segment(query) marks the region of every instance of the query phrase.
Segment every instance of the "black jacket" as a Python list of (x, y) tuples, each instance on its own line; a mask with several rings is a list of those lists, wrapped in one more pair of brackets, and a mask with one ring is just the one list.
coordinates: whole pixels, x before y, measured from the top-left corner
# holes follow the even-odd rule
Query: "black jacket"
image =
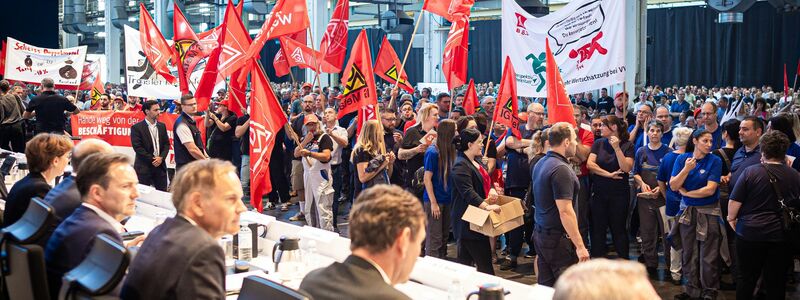
[(402, 299), (410, 299), (408, 296), (386, 283), (378, 270), (369, 262), (359, 256), (349, 255), (343, 263), (335, 262), (327, 267), (315, 270), (305, 276), (300, 286), (300, 290), (316, 300), (334, 300), (349, 299), (354, 300), (365, 299), (379, 299), (383, 300)]
[(215, 239), (202, 229), (193, 225), (185, 218), (178, 216), (168, 219), (152, 231), (142, 245), (128, 270), (128, 274), (122, 288), (121, 299), (144, 299), (148, 300), (167, 299), (225, 299), (225, 275), (224, 252)]
[(462, 217), (469, 205), (478, 206), (485, 200), (486, 191), (484, 189), (482, 176), (472, 163), (463, 153), (459, 153), (452, 168), (450, 177), (452, 182), (452, 216), (451, 214), (453, 233), (457, 241), (462, 239), (477, 240), (489, 239), (485, 235), (470, 230), (468, 221), (462, 221)]
[(8, 226), (18, 221), (26, 211), (32, 197), (44, 198), (46, 194), (50, 191), (51, 187), (45, 180), (41, 173), (37, 173), (31, 172), (13, 185), (6, 199), (6, 204), (3, 216), (3, 227)]
[[(131, 132), (131, 144), (136, 155), (135, 156), (134, 168), (138, 173), (140, 169), (153, 167), (152, 162), (154, 158), (153, 152), (154, 152), (153, 142), (146, 119), (132, 125)], [(159, 157), (162, 157), (163, 161), (160, 168), (166, 168), (166, 161), (170, 148), (170, 144), (165, 124), (161, 122), (157, 122), (156, 125), (158, 133), (159, 147)]]

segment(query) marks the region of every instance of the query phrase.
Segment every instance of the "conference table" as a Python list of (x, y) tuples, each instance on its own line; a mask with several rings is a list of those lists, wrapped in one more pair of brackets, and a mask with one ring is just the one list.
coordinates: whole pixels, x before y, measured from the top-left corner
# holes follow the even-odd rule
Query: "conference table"
[[(334, 262), (342, 262), (350, 253), (350, 241), (336, 233), (308, 226), (300, 226), (278, 220), (274, 217), (251, 211), (245, 211), (240, 218), (240, 223), (244, 225), (254, 223), (259, 224), (258, 253), (248, 262), (253, 271), (238, 273), (231, 272), (226, 277), (226, 290), (229, 294), (227, 299), (236, 299), (244, 278), (252, 275), (264, 277), (297, 290), (305, 274), (315, 269), (324, 267)], [(498, 284), (508, 292), (505, 299), (551, 299), (554, 291), (549, 287), (538, 285), (526, 285), (498, 277), (478, 272), (472, 267), (432, 257), (419, 257), (407, 283), (399, 284), (395, 287), (413, 299), (448, 299), (448, 296), (460, 293), (460, 299), (465, 299), (470, 292), (477, 291), (480, 285), (489, 283)], [(127, 221), (125, 226), (129, 231), (138, 230), (147, 233), (166, 218), (174, 216), (176, 212), (171, 200), (171, 194), (156, 190), (151, 187), (139, 185), (140, 196), (136, 203), (136, 213)], [(300, 238), (300, 246), (305, 266), (300, 273), (290, 277), (275, 271), (272, 255), (273, 246), (282, 236), (290, 236)], [(230, 259), (225, 262), (232, 271), (233, 263)]]

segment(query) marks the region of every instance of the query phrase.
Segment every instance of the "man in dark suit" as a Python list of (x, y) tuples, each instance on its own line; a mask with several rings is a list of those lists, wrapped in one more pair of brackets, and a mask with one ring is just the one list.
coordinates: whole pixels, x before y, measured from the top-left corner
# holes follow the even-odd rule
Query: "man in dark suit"
[(64, 274), (79, 265), (92, 248), (95, 238), (98, 234), (107, 234), (122, 245), (122, 239), (119, 233), (125, 231), (120, 221), (124, 218), (133, 214), (135, 210), (135, 199), (139, 196), (136, 187), (138, 180), (127, 156), (123, 154), (107, 154), (97, 153), (89, 156), (83, 161), (76, 178), (76, 184), (84, 202), (57, 227), (47, 244), (45, 252), (48, 280), (51, 295), (58, 295)]
[(182, 167), (175, 176), (172, 193), (174, 205), (178, 213), (176, 217), (168, 219), (152, 231), (139, 250), (130, 268), (121, 292), (121, 299), (225, 299), (224, 281), (225, 277), (224, 252), (216, 240), (225, 234), (233, 234), (239, 232), (239, 217), (246, 209), (241, 199), (243, 193), (236, 169), (231, 163), (215, 159), (190, 162)]
[(90, 155), (97, 153), (104, 153), (109, 154), (115, 152), (111, 145), (104, 141), (99, 139), (88, 139), (82, 141), (72, 149), (71, 165), (73, 169), (73, 173), (63, 178), (60, 183), (51, 189), (44, 198), (44, 201), (51, 205), (54, 209), (56, 217), (56, 221), (52, 229), (47, 235), (44, 240), (46, 243), (51, 234), (59, 224), (73, 213), (77, 208), (81, 206), (81, 195), (78, 189), (75, 181), (75, 177), (82, 162)]
[(425, 214), (419, 200), (408, 192), (397, 186), (378, 185), (361, 192), (350, 213), (350, 233), (352, 254), (341, 263), (336, 262), (327, 267), (313, 271), (304, 277), (299, 289), (312, 296), (314, 300), (363, 299), (411, 299), (392, 286), (396, 284), (407, 282), (411, 271), (421, 250), (419, 246), (425, 240)]
[(152, 186), (161, 191), (167, 191), (168, 181), (167, 169), (165, 161), (169, 151), (170, 145), (165, 124), (157, 120), (161, 111), (158, 102), (154, 100), (150, 100), (143, 103), (142, 109), (145, 114), (145, 119), (133, 125), (131, 129), (131, 144), (135, 152), (134, 168), (141, 184)]

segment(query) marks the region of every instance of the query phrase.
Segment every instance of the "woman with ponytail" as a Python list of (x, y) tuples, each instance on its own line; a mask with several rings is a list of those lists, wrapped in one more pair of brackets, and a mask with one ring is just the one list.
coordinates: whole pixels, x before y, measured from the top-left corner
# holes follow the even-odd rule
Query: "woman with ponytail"
[(486, 210), (500, 212), (500, 206), (496, 205), (497, 193), (491, 186), (490, 178), (485, 166), (480, 161), (483, 146), (483, 136), (478, 130), (469, 128), (461, 131), (459, 135), (453, 140), (458, 154), (449, 176), (452, 186), (452, 213), (453, 231), (457, 244), (457, 262), (470, 266), (475, 265), (479, 272), (494, 275), (491, 257), (491, 249), (488, 237), (480, 233), (470, 230), (469, 223), (461, 219), (469, 205)]
[(441, 258), (446, 257), (447, 241), (449, 234), (452, 184), (449, 184), (450, 170), (455, 160), (456, 152), (453, 140), (456, 134), (456, 125), (455, 121), (447, 119), (441, 121), (438, 126), (438, 135), (435, 143), (427, 148), (424, 158), (424, 179), (425, 193), (423, 193), (423, 204), (428, 219), (427, 226), (427, 233), (425, 243), (426, 255)]

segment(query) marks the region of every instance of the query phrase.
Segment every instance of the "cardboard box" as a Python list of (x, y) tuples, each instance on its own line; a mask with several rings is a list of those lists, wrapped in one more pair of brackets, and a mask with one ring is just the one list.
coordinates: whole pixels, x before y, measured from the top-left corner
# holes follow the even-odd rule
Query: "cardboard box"
[(523, 216), (524, 212), (522, 205), (521, 200), (517, 198), (506, 196), (498, 196), (497, 204), (501, 206), (501, 211), (498, 213), (491, 211), (492, 212), (470, 205), (467, 209), (461, 219), (471, 224), (470, 229), (490, 237), (498, 236), (524, 224)]

